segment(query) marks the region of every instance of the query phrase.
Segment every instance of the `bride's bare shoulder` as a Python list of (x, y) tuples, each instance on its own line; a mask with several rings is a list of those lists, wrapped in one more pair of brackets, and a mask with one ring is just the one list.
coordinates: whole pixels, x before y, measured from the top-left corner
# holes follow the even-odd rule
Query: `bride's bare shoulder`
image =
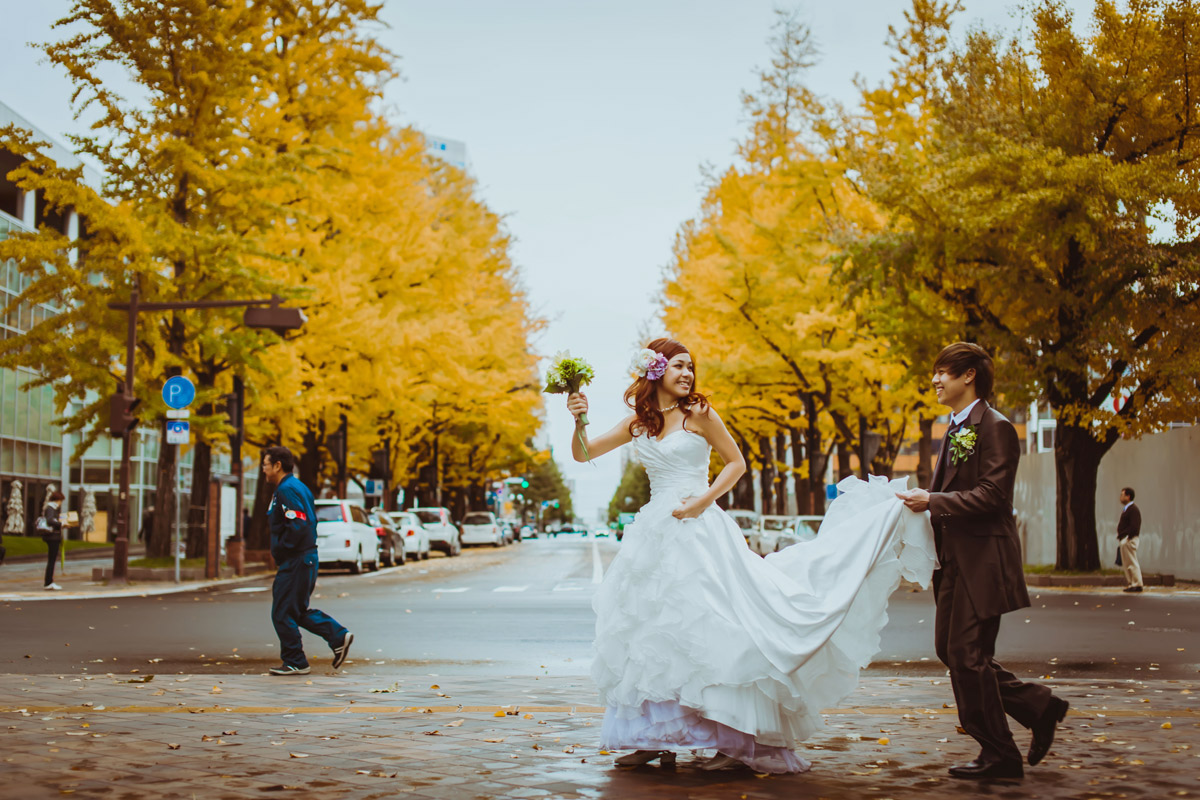
[(688, 407), (691, 418), (702, 423), (719, 422), (721, 418), (707, 398), (703, 398)]

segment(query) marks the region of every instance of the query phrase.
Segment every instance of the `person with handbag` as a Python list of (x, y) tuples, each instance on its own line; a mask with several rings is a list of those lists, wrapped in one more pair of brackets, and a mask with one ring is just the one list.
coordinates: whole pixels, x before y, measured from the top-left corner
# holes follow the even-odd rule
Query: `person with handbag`
[(54, 573), (60, 549), (62, 545), (62, 523), (60, 517), (60, 513), (62, 502), (65, 498), (62, 492), (55, 491), (50, 496), (42, 517), (38, 518), (36, 525), (37, 532), (42, 536), (48, 546), (48, 559), (45, 574), (44, 589), (50, 591), (62, 590), (61, 586), (54, 582)]

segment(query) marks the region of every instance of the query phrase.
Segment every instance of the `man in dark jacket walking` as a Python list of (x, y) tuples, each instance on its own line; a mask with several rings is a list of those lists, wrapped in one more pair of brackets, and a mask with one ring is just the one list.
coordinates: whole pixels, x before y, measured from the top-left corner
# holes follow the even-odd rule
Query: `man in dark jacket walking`
[(1126, 486), (1120, 493), (1120, 501), (1124, 507), (1118, 523), (1117, 531), (1120, 562), (1123, 567), (1128, 586), (1122, 591), (1129, 593), (1138, 593), (1143, 591), (1143, 580), (1139, 562), (1137, 558), (1138, 540), (1140, 534), (1141, 520), (1140, 510), (1134, 502), (1135, 490)]
[(952, 408), (951, 420), (928, 491), (918, 489), (900, 496), (911, 511), (930, 511), (940, 568), (933, 573), (936, 609), (935, 648), (939, 659), (948, 667), (962, 728), (980, 744), (980, 754), (973, 762), (949, 768), (952, 777), (982, 779), (1023, 777), (1022, 759), (1007, 722), (1006, 713), (1033, 733), (1027, 759), (1030, 766), (1039, 763), (1051, 748), (1057, 725), (1065, 715), (1069, 704), (1042, 685), (1022, 681), (995, 661), (995, 647), (1002, 615), (1029, 606), (1020, 547), (1013, 516), (1014, 483), (1020, 453), (1018, 436), (1012, 423), (986, 403), (995, 378), (992, 358), (978, 345), (960, 342), (946, 347), (935, 361), (933, 383), (940, 403)]
[(271, 675), (302, 675), (310, 672), (299, 629), (303, 628), (323, 638), (333, 651), (332, 668), (338, 669), (347, 657), (354, 635), (329, 615), (308, 606), (317, 578), (319, 561), (316, 540), (316, 517), (312, 494), (302, 482), (292, 475), (295, 459), (290, 450), (281, 446), (272, 446), (264, 451), (262, 466), (265, 478), (276, 487), (268, 510), (272, 555), (277, 565), (277, 574), (273, 586), (272, 618), (281, 646), (282, 665), (270, 669)]

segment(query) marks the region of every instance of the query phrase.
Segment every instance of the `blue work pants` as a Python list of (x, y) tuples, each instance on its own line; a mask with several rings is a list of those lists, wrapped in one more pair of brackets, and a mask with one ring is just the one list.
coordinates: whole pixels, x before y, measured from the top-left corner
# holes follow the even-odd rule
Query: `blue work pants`
[(281, 646), (282, 664), (302, 668), (308, 666), (299, 629), (302, 628), (324, 639), (331, 649), (341, 644), (347, 629), (330, 616), (319, 610), (310, 608), (308, 604), (316, 583), (318, 572), (318, 554), (315, 549), (290, 558), (279, 565), (273, 586), (272, 620)]

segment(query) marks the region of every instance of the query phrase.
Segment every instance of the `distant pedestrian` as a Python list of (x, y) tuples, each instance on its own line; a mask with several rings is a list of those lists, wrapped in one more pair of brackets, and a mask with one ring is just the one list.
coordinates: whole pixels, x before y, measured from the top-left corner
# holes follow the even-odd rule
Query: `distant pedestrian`
[(64, 495), (57, 490), (50, 494), (42, 516), (38, 521), (37, 531), (43, 536), (48, 548), (48, 557), (44, 581), (44, 589), (52, 591), (62, 590), (61, 586), (54, 582), (54, 574), (60, 549), (62, 545), (62, 523), (60, 519), (60, 511)]
[(317, 579), (319, 563), (316, 540), (316, 515), (312, 495), (308, 488), (292, 474), (295, 463), (294, 455), (287, 447), (273, 446), (263, 451), (262, 469), (266, 478), (275, 488), (268, 510), (272, 556), (277, 564), (277, 573), (273, 586), (272, 620), (281, 645), (282, 665), (270, 669), (271, 675), (300, 675), (310, 673), (299, 627), (323, 638), (333, 651), (332, 668), (337, 669), (344, 663), (354, 637), (346, 628), (322, 611), (310, 608), (308, 604)]
[(1129, 593), (1143, 593), (1143, 578), (1137, 558), (1137, 553), (1141, 524), (1141, 516), (1140, 511), (1134, 502), (1135, 492), (1133, 488), (1126, 487), (1121, 490), (1120, 499), (1123, 509), (1117, 528), (1119, 562), (1123, 567), (1128, 586), (1123, 591)]
[(138, 534), (138, 540), (144, 543), (151, 537), (154, 521), (155, 509), (153, 505), (148, 505), (142, 514), (141, 523)]

